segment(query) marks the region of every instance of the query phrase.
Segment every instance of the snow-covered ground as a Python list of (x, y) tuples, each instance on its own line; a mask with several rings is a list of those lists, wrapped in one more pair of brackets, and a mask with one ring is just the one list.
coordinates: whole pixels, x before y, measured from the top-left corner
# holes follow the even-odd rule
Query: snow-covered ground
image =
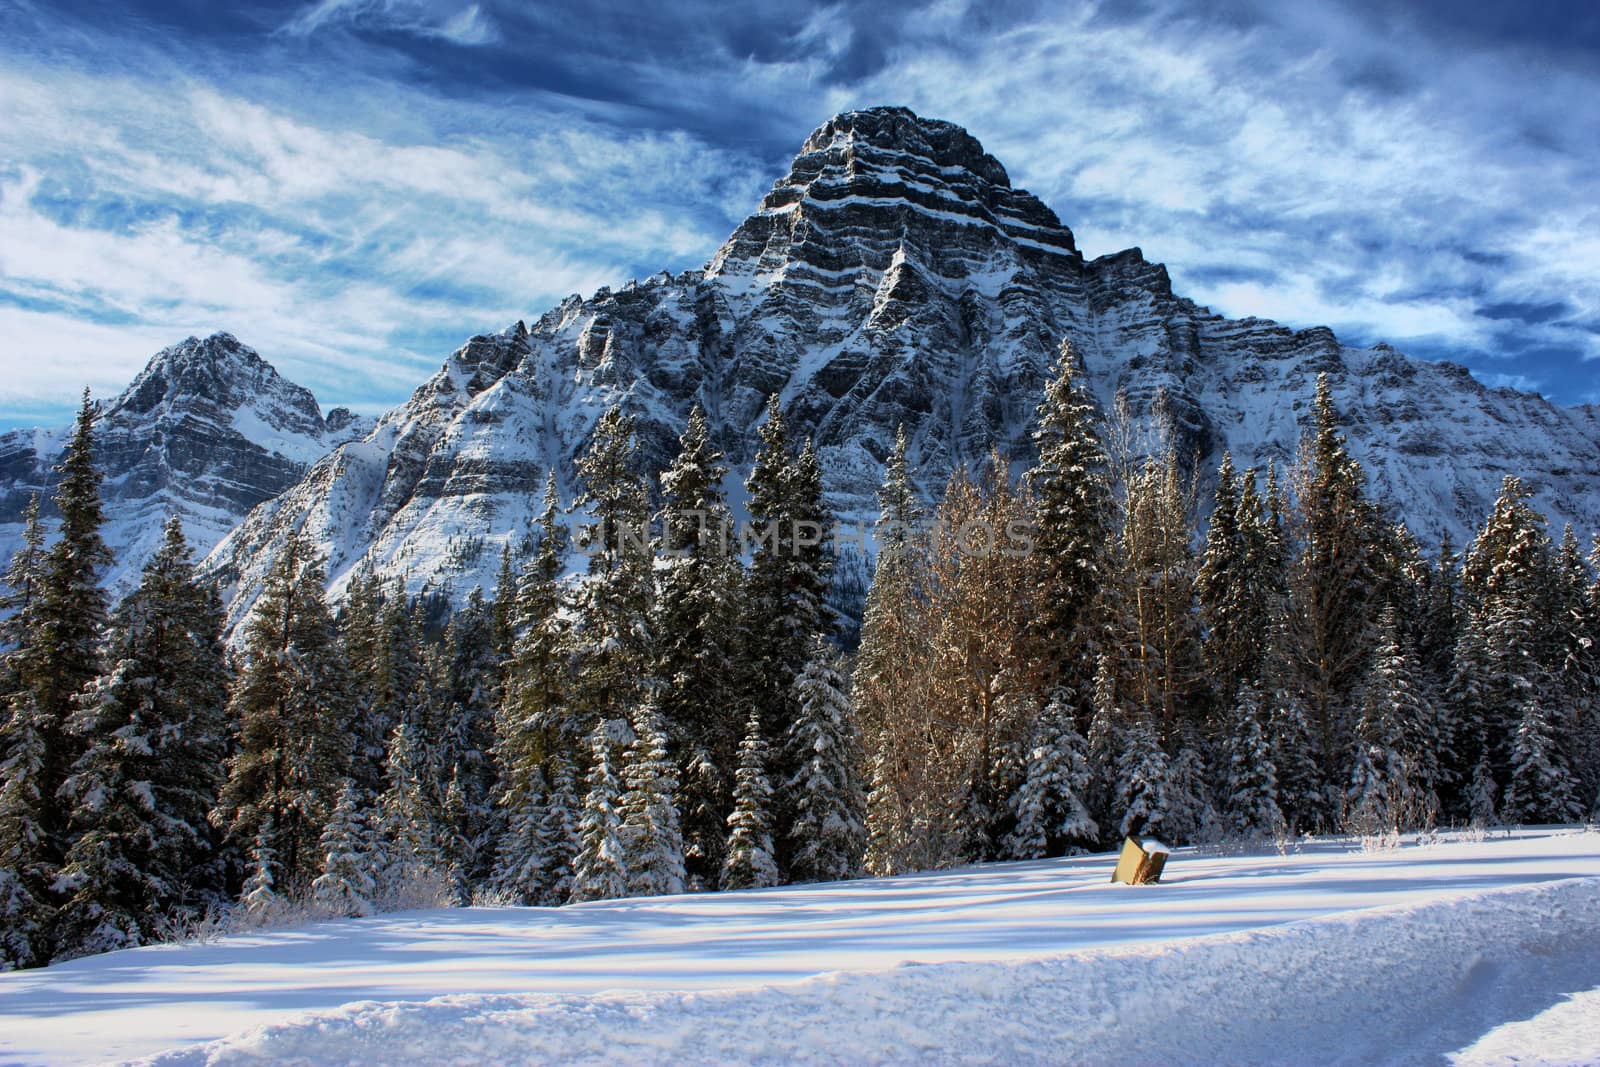
[(740, 893), (609, 902), (554, 909), (460, 909), (330, 923), (203, 944), (135, 949), (0, 978), (0, 1061), (78, 1063), (152, 1055), (159, 1064), (310, 1063), (1054, 1062), (1405, 1063), (1600, 1063), (1600, 833), (1540, 829), (1368, 853), (1347, 842), (1314, 842), (1287, 856), (1174, 854), (1160, 887), (1111, 886), (1112, 856), (989, 866), (901, 878)]

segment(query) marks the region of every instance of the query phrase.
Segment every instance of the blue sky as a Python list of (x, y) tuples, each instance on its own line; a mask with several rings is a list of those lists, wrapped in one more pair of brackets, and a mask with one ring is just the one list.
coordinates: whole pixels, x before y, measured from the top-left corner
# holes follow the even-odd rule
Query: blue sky
[(1591, 4), (1379, 3), (1156, 2), (1108, 5), (947, 0), (924, 4), (540, 3), (446, 0), (0, 2), (0, 427), (64, 420), (85, 383), (101, 396), (118, 392), (153, 352), (188, 335), (228, 329), (331, 405), (378, 411), (402, 399), (467, 335), (538, 315), (566, 294), (703, 263), (777, 176), (808, 132), (838, 110), (891, 102), (962, 124), (1069, 224), (1089, 256), (1136, 244), (1170, 267), (1178, 290), (1224, 313), (1334, 326), (1344, 338), (1467, 363), (1487, 382), (1538, 389), (1562, 403), (1600, 400), (1600, 56), (1600, 9)]

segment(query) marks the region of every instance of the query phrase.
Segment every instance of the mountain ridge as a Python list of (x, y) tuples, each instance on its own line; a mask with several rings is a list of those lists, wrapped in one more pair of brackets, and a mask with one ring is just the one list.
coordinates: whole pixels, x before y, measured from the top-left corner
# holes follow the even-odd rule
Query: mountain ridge
[(1387, 345), (1345, 346), (1329, 327), (1295, 329), (1261, 318), (1228, 319), (1174, 292), (1169, 272), (1136, 247), (1087, 260), (1053, 209), (1012, 183), (1004, 167), (962, 128), (894, 107), (844, 113), (820, 125), (753, 210), (702, 267), (568, 297), (542, 314), (470, 339), (404, 402), (310, 463), (300, 478), (254, 508), (216, 547), (205, 567), (225, 585), (235, 622), (247, 611), (265, 569), (290, 530), (305, 530), (326, 554), (335, 593), (358, 568), (458, 597), (493, 584), (501, 546), (524, 542), (547, 470), (555, 469), (566, 501), (576, 493), (574, 464), (601, 409), (615, 401), (636, 415), (645, 471), (664, 469), (691, 405), (700, 404), (737, 475), (748, 465), (768, 395), (778, 393), (795, 433), (815, 437), (823, 462), (829, 506), (845, 521), (869, 521), (895, 426), (906, 424), (921, 495), (934, 500), (951, 470), (982, 461), (993, 448), (1017, 463), (1028, 460), (1034, 408), (1061, 339), (1070, 339), (1103, 410), (1122, 395), (1138, 432), (1150, 433), (1158, 402), (1180, 449), (1206, 477), (1228, 449), (1239, 467), (1289, 464), (1305, 428), (1316, 376), (1328, 373), (1354, 454), (1424, 543), (1467, 539), (1486, 513), (1504, 473), (1521, 474), (1553, 522), (1600, 530), (1600, 408), (1559, 408), (1539, 396), (1483, 386), (1463, 366), (1411, 359)]
[(516, 545), (527, 529), (545, 471), (555, 469), (567, 500), (574, 495), (573, 466), (600, 409), (614, 400), (636, 414), (645, 469), (664, 468), (690, 405), (700, 403), (735, 470), (748, 463), (768, 394), (778, 392), (795, 433), (816, 437), (830, 504), (843, 519), (868, 521), (895, 426), (906, 424), (922, 493), (932, 500), (952, 468), (980, 461), (992, 449), (1024, 461), (1036, 399), (1062, 337), (1071, 339), (1104, 409), (1122, 392), (1135, 421), (1148, 429), (1159, 396), (1183, 451), (1209, 472), (1227, 448), (1241, 467), (1292, 461), (1318, 373), (1329, 373), (1355, 453), (1424, 542), (1448, 533), (1461, 544), (1487, 511), (1504, 472), (1520, 473), (1555, 520), (1600, 529), (1600, 422), (1593, 408), (1558, 409), (1540, 397), (1481, 386), (1460, 366), (1409, 359), (1387, 345), (1353, 349), (1324, 326), (1295, 330), (1261, 318), (1230, 320), (1174, 293), (1168, 271), (1133, 248), (1086, 261), (1067, 227), (960, 128), (890, 107), (835, 116), (808, 137), (792, 165), (703, 267), (569, 297), (536, 319), (474, 338), (367, 437), (315, 463), (303, 482), (249, 516), (207, 563), (231, 587), (236, 620), (288, 529), (305, 529), (328, 554), (334, 589), (361, 566), (411, 588), (489, 589), (503, 544)]
[[(104, 581), (116, 596), (129, 591), (158, 545), (166, 517), (179, 514), (198, 557), (202, 557), (254, 507), (295, 483), (310, 463), (350, 437), (364, 435), (371, 423), (339, 407), (324, 417), (312, 392), (282, 377), (266, 360), (231, 334), (219, 331), (204, 338), (192, 336), (155, 354), (123, 392), (101, 405), (96, 416), (96, 459), (106, 474), (103, 492), (108, 520), (105, 537), (116, 558)], [(55, 480), (53, 469), (65, 447), (70, 427), (0, 433), (0, 551), (7, 559), (20, 541), (20, 519), (29, 498), (38, 492), (47, 506)]]

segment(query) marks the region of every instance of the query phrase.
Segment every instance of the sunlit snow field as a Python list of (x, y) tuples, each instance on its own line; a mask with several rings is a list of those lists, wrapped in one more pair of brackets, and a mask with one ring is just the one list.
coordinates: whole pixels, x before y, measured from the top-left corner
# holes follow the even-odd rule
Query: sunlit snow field
[(1516, 1062), (1600, 1063), (1600, 1013), (1586, 1010), (1600, 991), (1600, 833), (1533, 829), (1366, 852), (1350, 841), (1317, 841), (1291, 851), (1233, 855), (1175, 852), (1159, 887), (1111, 886), (1111, 855), (985, 866), (897, 878), (736, 893), (602, 902), (555, 909), (464, 908), (325, 923), (192, 945), (141, 948), (0, 977), (0, 1061), (63, 1064), (129, 1059), (174, 1049), (161, 1063), (832, 1062), (1162, 1062), (1440, 1062), (1462, 1049), (1461, 1063), (1509, 1063), (1508, 1055), (1553, 1051)]

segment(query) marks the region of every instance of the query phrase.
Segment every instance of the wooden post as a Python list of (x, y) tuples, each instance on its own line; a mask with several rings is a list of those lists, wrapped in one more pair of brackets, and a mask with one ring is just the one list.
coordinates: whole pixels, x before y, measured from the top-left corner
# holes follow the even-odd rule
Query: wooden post
[(1158, 883), (1170, 849), (1165, 845), (1152, 837), (1141, 842), (1130, 836), (1125, 841), (1111, 879), (1112, 883), (1122, 883), (1134, 885)]

